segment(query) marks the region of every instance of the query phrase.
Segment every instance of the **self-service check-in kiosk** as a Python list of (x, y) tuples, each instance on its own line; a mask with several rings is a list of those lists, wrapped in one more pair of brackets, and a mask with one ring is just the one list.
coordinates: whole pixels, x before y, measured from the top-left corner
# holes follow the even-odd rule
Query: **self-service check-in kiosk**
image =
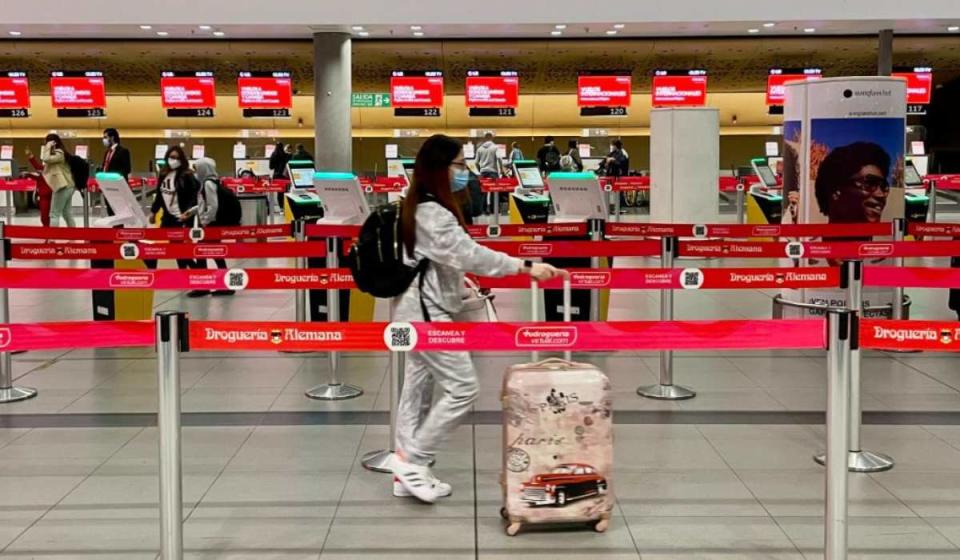
[(545, 184), (539, 170), (538, 162), (534, 160), (518, 160), (513, 162), (513, 173), (518, 182), (518, 187), (515, 192), (511, 194), (509, 201), (509, 215), (510, 223), (519, 224), (546, 223), (548, 221), (550, 206), (550, 199), (548, 195), (544, 194)]
[[(591, 172), (556, 172), (550, 174), (547, 180), (555, 221), (564, 223), (577, 222), (588, 222), (588, 237), (550, 238), (554, 240), (603, 240), (604, 224), (610, 215), (606, 195), (596, 175)], [(571, 317), (572, 321), (606, 320), (609, 300), (609, 289), (595, 290), (573, 290), (571, 301)], [(573, 257), (569, 258), (545, 258), (544, 261), (560, 268), (588, 268), (599, 269), (612, 267), (612, 259), (597, 257)], [(561, 321), (563, 317), (563, 301), (562, 292), (555, 290), (544, 290), (545, 317), (547, 321)]]
[(926, 223), (930, 206), (930, 198), (928, 194), (922, 177), (912, 161), (906, 160), (904, 168), (905, 208), (905, 217), (907, 222)]
[(782, 184), (778, 181), (775, 173), (769, 164), (767, 158), (756, 158), (751, 161), (751, 166), (754, 172), (760, 180), (760, 184), (744, 185), (748, 188), (746, 204), (746, 222), (750, 224), (780, 224), (782, 220), (783, 208), (783, 202)]
[[(312, 176), (314, 195), (318, 197), (322, 211), (322, 218), (317, 220), (317, 224), (361, 225), (370, 213), (365, 194), (357, 177), (353, 173), (330, 172), (315, 172)], [(372, 321), (375, 301), (373, 297), (355, 290), (339, 290), (338, 305), (334, 312), (338, 314), (340, 321), (367, 322)], [(308, 268), (342, 268), (341, 263), (344, 246), (343, 239), (329, 238), (327, 242), (328, 257), (324, 258), (308, 258)], [(310, 321), (327, 321), (330, 310), (328, 304), (328, 290), (310, 290), (308, 300)]]
[(302, 217), (322, 217), (321, 199), (313, 193), (314, 185), (313, 177), (316, 172), (314, 162), (307, 160), (292, 160), (287, 163), (287, 171), (290, 182), (289, 189), (284, 198), (286, 204), (284, 213), (286, 222), (291, 222)]
[[(140, 204), (122, 175), (115, 173), (97, 173), (95, 177), (100, 191), (113, 210), (115, 214), (94, 221), (93, 227), (126, 228), (147, 228), (149, 224)], [(128, 290), (96, 290), (92, 291), (93, 320), (150, 320), (153, 313), (153, 290)], [(136, 246), (122, 247), (123, 260), (91, 260), (91, 268), (99, 269), (142, 270), (146, 268), (145, 263), (137, 258)]]

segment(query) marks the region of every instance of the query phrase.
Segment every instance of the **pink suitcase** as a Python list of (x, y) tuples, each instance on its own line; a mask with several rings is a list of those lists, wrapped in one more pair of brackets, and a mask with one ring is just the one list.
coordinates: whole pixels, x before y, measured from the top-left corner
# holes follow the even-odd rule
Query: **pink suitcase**
[(517, 365), (509, 368), (504, 378), (502, 400), (504, 411), (504, 466), (501, 480), (504, 492), (504, 507), (500, 512), (508, 522), (506, 533), (513, 536), (525, 525), (559, 522), (592, 522), (596, 531), (603, 532), (608, 526), (614, 500), (609, 478), (612, 472), (613, 454), (612, 406), (609, 379), (594, 365), (550, 359), (535, 363)]

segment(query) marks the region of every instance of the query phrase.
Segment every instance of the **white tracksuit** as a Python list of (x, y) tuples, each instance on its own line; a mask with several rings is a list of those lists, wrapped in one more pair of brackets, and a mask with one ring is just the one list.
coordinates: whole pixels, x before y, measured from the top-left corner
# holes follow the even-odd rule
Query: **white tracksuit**
[[(457, 427), (475, 400), (478, 392), (478, 380), (469, 353), (465, 352), (411, 352), (407, 358), (397, 420), (397, 448), (403, 450), (409, 462), (426, 465), (431, 461), (437, 449), (452, 430)], [(494, 277), (518, 274), (524, 261), (479, 245), (461, 227), (453, 214), (436, 202), (425, 202), (418, 206), (416, 218), (417, 227), (414, 259), (404, 256), (410, 266), (424, 259), (431, 261), (425, 272), (423, 297), (432, 322), (452, 322), (452, 315), (461, 310), (465, 272)], [(408, 290), (393, 300), (392, 321), (424, 322), (420, 299), (419, 282), (416, 278)], [(444, 393), (431, 408), (434, 382), (439, 383)]]

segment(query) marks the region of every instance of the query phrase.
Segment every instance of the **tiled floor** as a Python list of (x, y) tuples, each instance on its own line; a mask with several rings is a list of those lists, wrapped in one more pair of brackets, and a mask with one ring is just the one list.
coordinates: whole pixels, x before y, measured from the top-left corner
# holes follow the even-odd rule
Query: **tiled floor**
[[(390, 496), (390, 477), (363, 470), (357, 457), (386, 445), (386, 359), (378, 355), (343, 356), (343, 379), (364, 389), (362, 397), (334, 403), (308, 400), (302, 392), (328, 379), (328, 360), (324, 355), (185, 354), (181, 366), (184, 419), (183, 438), (185, 545), (191, 559), (569, 558), (654, 559), (821, 559), (824, 471), (810, 459), (823, 446), (824, 432), (814, 413), (824, 409), (826, 376), (822, 352), (681, 352), (676, 359), (676, 380), (699, 391), (695, 399), (673, 403), (641, 399), (635, 387), (655, 382), (659, 365), (655, 353), (580, 355), (605, 369), (612, 379), (617, 416), (614, 478), (618, 500), (613, 523), (606, 535), (578, 529), (532, 531), (513, 538), (505, 536), (499, 515), (501, 436), (496, 420), (502, 371), (526, 355), (477, 355), (481, 387), (476, 424), (461, 426), (440, 458), (436, 472), (454, 485), (454, 495), (431, 507)], [(0, 408), (0, 455), (0, 559), (156, 559), (159, 546), (157, 432), (140, 414), (156, 411), (156, 364), (150, 349), (27, 353), (13, 358), (18, 383), (40, 389), (38, 398)], [(851, 559), (960, 559), (960, 356), (868, 353), (863, 360), (863, 407), (877, 419), (862, 428), (864, 447), (892, 455), (898, 463), (892, 472), (850, 476)], [(157, 309), (185, 309), (197, 318), (292, 319), (291, 293), (244, 293), (230, 299), (191, 300), (162, 291), (156, 298)], [(677, 293), (677, 318), (768, 318), (770, 291)], [(90, 307), (86, 293), (23, 291), (11, 295), (13, 321), (86, 320)], [(659, 309), (656, 292), (617, 292), (612, 295), (612, 319), (655, 319)], [(914, 317), (950, 319), (944, 291), (912, 290)], [(522, 320), (528, 307), (524, 294), (497, 294), (502, 316)], [(914, 412), (932, 413), (929, 426), (911, 421)], [(642, 260), (624, 260), (623, 266), (644, 266)], [(724, 261), (725, 266), (764, 264)]]

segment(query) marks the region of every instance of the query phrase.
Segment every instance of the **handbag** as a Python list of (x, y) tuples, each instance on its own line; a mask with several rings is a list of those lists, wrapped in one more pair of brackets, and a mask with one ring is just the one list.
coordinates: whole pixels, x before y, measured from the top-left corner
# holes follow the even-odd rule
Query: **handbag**
[(454, 322), (497, 322), (498, 319), (495, 307), (493, 303), (494, 295), (489, 293), (483, 293), (475, 282), (469, 278), (465, 278), (465, 285), (466, 291), (462, 303), (462, 308), (453, 316)]

